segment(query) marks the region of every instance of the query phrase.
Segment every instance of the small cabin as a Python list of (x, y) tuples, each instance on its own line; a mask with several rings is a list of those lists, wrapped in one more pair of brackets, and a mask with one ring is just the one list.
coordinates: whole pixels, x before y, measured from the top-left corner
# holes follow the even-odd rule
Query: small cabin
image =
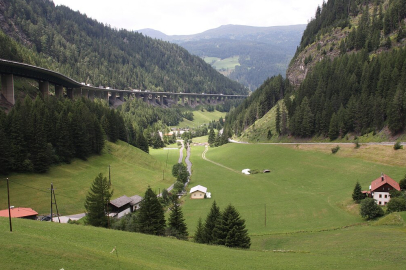
[(192, 187), (190, 190), (190, 198), (193, 199), (203, 199), (207, 196), (205, 195), (209, 192), (207, 192), (207, 188), (203, 186), (199, 185), (198, 186)]
[[(37, 217), (38, 213), (34, 210), (30, 208), (15, 207), (11, 206), (10, 209), (10, 214), (12, 218), (20, 218), (31, 219), (35, 220)], [(7, 209), (3, 210), (0, 210), (0, 217), (9, 217), (9, 210)]]

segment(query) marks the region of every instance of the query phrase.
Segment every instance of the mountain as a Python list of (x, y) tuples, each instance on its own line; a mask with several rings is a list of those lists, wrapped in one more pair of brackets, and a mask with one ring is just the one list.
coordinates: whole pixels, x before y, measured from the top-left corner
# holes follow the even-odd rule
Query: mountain
[(366, 1), (330, 0), (316, 9), (315, 18), (309, 22), (287, 72), (287, 80), (283, 81), (278, 77), (269, 79), (247, 100), (226, 118), (237, 136), (269, 112), (270, 105), (275, 105), (280, 99), (278, 112), (275, 117), (275, 126), (268, 125), (268, 129), (262, 127), (262, 132), (269, 132), (270, 136), (262, 134), (262, 138), (272, 139), (272, 134), (285, 136), (300, 138), (310, 138), (316, 136), (333, 140), (340, 139), (347, 140), (371, 133), (381, 140), (395, 140), (405, 132), (406, 122), (406, 0)]
[(280, 74), (285, 74), (289, 62), (293, 56), (306, 25), (279, 26), (267, 27), (258, 27), (238, 25), (224, 25), (217, 28), (193, 35), (180, 35), (168, 36), (161, 32), (150, 29), (145, 29), (137, 31), (143, 34), (154, 38), (176, 43), (185, 48), (191, 53), (204, 59), (224, 75), (243, 84), (253, 90), (259, 87), (267, 78)]
[(57, 71), (78, 81), (121, 89), (148, 89), (154, 91), (181, 92), (205, 92), (231, 94), (244, 94), (248, 92), (242, 85), (227, 78), (218, 73), (200, 58), (192, 55), (180, 46), (147, 37), (141, 34), (125, 30), (117, 30), (96, 21), (79, 12), (75, 12), (65, 6), (57, 6), (50, 0), (0, 0), (0, 57), (11, 60), (20, 61)]

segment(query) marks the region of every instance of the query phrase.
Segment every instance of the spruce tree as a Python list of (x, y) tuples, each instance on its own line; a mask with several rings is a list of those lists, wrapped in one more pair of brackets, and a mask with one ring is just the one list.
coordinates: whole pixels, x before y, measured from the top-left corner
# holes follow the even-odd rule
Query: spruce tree
[(205, 221), (203, 234), (204, 242), (205, 243), (210, 244), (214, 244), (216, 241), (215, 234), (214, 236), (213, 232), (216, 226), (216, 223), (221, 219), (221, 215), (220, 208), (217, 206), (216, 201), (214, 201), (211, 208), (209, 213)]
[(183, 214), (179, 205), (176, 201), (173, 207), (172, 207), (170, 215), (168, 221), (168, 234), (171, 236), (175, 236), (176, 238), (186, 240), (188, 236), (187, 227), (185, 221), (183, 217)]
[(280, 107), (278, 103), (277, 108), (275, 120), (275, 126), (276, 132), (277, 134), (281, 134), (281, 116)]
[(222, 214), (220, 220), (216, 224), (214, 232), (216, 239), (215, 243), (219, 245), (224, 245), (228, 247), (249, 248), (251, 244), (247, 229), (245, 227), (245, 220), (240, 218), (240, 216), (236, 209), (232, 205), (228, 205)]
[(108, 203), (111, 197), (112, 197), (113, 191), (110, 191), (110, 186), (108, 181), (106, 177), (102, 177), (104, 176), (101, 172), (95, 179), (92, 184), (91, 188), (86, 197), (85, 206), (87, 213), (87, 223), (93, 226), (103, 227), (107, 227), (108, 223), (108, 218), (106, 214), (108, 213)]
[(210, 146), (214, 146), (214, 144), (216, 139), (215, 135), (216, 136), (213, 128), (211, 128), (209, 132), (208, 142)]
[(138, 220), (139, 232), (143, 233), (155, 235), (164, 235), (165, 227), (165, 222), (164, 211), (156, 195), (149, 186), (145, 194), (144, 199), (142, 200), (138, 216)]
[(359, 182), (357, 182), (354, 188), (352, 195), (353, 200), (357, 203), (360, 203), (361, 200), (365, 198), (365, 196), (362, 192), (362, 190), (361, 186)]
[(199, 218), (197, 228), (196, 226), (196, 231), (194, 237), (194, 242), (201, 243), (205, 243), (204, 230), (203, 223), (202, 225), (202, 220), (203, 219)]

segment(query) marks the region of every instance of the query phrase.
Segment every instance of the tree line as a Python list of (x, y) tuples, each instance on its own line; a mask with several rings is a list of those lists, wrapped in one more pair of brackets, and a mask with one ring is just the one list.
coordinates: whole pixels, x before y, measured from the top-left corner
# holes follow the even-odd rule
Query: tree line
[(0, 110), (0, 162), (0, 173), (5, 174), (12, 172), (34, 172), (43, 173), (47, 171), (52, 164), (69, 163), (75, 158), (86, 159), (92, 155), (101, 154), (106, 139), (112, 142), (122, 140), (148, 152), (148, 146), (142, 132), (132, 127), (131, 123), (127, 122), (119, 111), (112, 110), (100, 100), (91, 101), (86, 99), (70, 100), (51, 96), (43, 99), (39, 95), (34, 101), (27, 95), (23, 101), (17, 100), (15, 105), (8, 114)]

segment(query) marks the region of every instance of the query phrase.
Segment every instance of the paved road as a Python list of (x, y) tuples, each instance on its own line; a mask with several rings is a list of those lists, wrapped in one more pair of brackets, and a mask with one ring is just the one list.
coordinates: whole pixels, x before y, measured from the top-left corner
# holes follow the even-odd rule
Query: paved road
[[(333, 142), (323, 143), (305, 143), (301, 142), (287, 143), (253, 143), (238, 141), (230, 139), (229, 138), (229, 142), (243, 144), (257, 144), (276, 145), (322, 145), (354, 145), (354, 142), (350, 143)], [(397, 142), (371, 142), (369, 143), (358, 143), (361, 145), (393, 145)], [(406, 145), (406, 142), (401, 142), (401, 145)]]

